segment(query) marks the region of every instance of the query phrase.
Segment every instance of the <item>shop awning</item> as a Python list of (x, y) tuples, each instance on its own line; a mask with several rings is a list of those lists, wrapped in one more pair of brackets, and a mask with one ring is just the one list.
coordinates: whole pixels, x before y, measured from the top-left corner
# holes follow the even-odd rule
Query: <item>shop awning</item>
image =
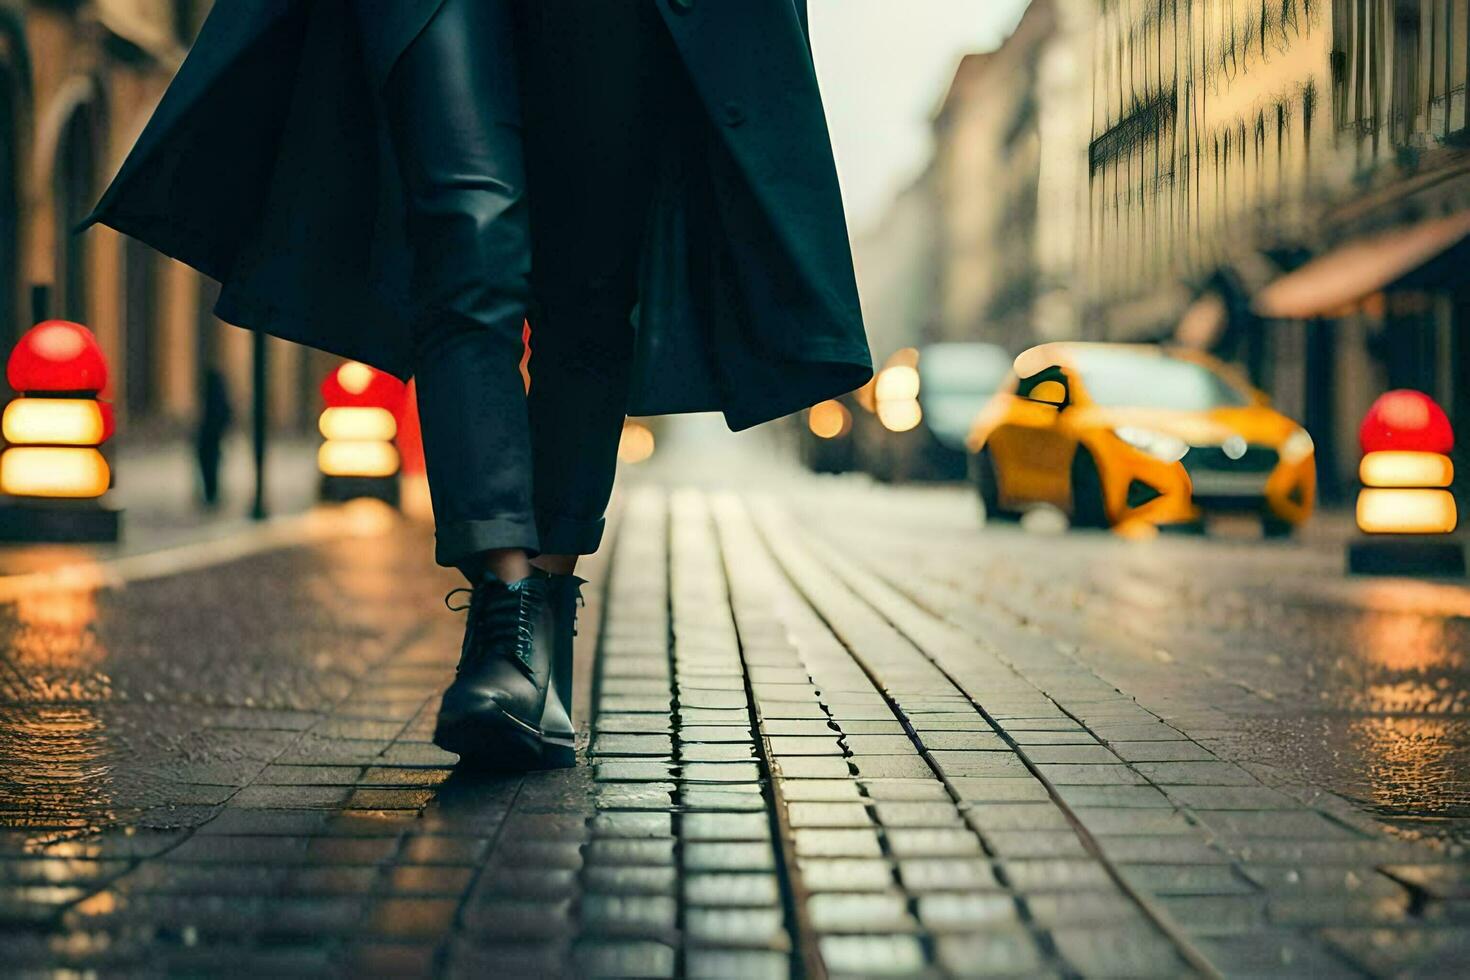
[(1470, 210), (1352, 241), (1275, 280), (1256, 294), (1252, 307), (1261, 316), (1278, 319), (1311, 319), (1330, 315), (1385, 289), (1470, 237)]

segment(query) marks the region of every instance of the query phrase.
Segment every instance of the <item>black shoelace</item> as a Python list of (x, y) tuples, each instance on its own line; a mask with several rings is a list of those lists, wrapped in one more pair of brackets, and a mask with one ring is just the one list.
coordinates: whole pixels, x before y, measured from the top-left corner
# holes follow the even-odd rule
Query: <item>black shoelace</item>
[[(514, 661), (528, 676), (534, 678), (532, 666), (532, 649), (535, 617), (544, 599), (544, 582), (533, 576), (511, 584), (494, 581), (483, 582), (472, 588), (458, 588), (445, 595), (445, 605), (452, 611), (468, 611), (470, 629), (475, 632), (475, 641), (469, 645), (461, 669), (470, 661), (476, 661), (488, 651), (509, 649), (514, 655)], [(451, 603), (451, 599), (462, 593), (469, 596), (468, 601), (458, 605)]]

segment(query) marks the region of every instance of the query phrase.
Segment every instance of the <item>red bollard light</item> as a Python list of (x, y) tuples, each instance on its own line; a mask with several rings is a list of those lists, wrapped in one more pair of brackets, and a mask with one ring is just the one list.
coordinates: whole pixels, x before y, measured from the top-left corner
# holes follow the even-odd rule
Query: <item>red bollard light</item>
[(106, 361), (94, 335), (83, 325), (53, 319), (36, 325), (22, 337), (8, 358), (6, 375), (9, 385), (21, 395), (6, 405), (0, 425), (7, 447), (0, 456), (0, 493), (6, 497), (0, 508), (0, 541), (116, 541), (119, 534), (119, 513), (99, 503), (111, 483), (111, 471), (99, 448), (115, 431), (111, 406), (97, 398), (109, 379)]
[(321, 391), (325, 407), (318, 424), (324, 439), (317, 456), (322, 478), (320, 494), (322, 500), (343, 501), (359, 497), (373, 497), (397, 506), (399, 499), (398, 476), (402, 462), (394, 439), (399, 435), (399, 417), (403, 407), (405, 387), (397, 378), (358, 362), (343, 363), (323, 380)]
[(1455, 470), (1449, 454), (1453, 448), (1453, 430), (1446, 414), (1430, 397), (1418, 391), (1396, 390), (1381, 396), (1370, 409), (1360, 428), (1360, 442), (1364, 454), (1358, 470), (1363, 487), (1359, 494), (1356, 515), (1359, 528), (1367, 537), (1349, 545), (1349, 572), (1356, 574), (1416, 575), (1421, 574), (1464, 575), (1465, 563), (1462, 545), (1445, 537), (1456, 529), (1458, 516), (1455, 498), (1450, 490)]

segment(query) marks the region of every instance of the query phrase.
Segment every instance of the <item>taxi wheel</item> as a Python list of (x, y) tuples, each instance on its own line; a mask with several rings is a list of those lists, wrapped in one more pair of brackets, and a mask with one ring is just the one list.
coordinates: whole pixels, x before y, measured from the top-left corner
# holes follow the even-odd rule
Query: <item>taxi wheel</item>
[(1272, 515), (1265, 515), (1261, 520), (1263, 536), (1268, 539), (1283, 539), (1291, 537), (1295, 530), (1295, 525), (1291, 522)]
[(1094, 459), (1086, 449), (1079, 447), (1074, 456), (1071, 469), (1071, 486), (1073, 503), (1071, 519), (1074, 528), (1106, 529), (1111, 525), (1106, 512), (1101, 478)]
[(970, 463), (973, 480), (985, 512), (986, 519), (997, 521), (1017, 519), (1016, 514), (1002, 510), (999, 504), (999, 490), (993, 459), (987, 448), (972, 456)]

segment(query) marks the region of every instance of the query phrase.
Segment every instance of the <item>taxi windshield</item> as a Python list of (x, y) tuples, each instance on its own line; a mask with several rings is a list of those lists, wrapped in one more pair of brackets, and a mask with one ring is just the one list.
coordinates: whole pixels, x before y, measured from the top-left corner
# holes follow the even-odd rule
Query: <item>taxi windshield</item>
[(1248, 394), (1201, 364), (1165, 355), (1143, 354), (1121, 349), (1076, 349), (1071, 355), (1089, 395), (1099, 406), (1125, 408), (1151, 408), (1180, 411), (1202, 411), (1226, 407), (1243, 407), (1252, 403)]

